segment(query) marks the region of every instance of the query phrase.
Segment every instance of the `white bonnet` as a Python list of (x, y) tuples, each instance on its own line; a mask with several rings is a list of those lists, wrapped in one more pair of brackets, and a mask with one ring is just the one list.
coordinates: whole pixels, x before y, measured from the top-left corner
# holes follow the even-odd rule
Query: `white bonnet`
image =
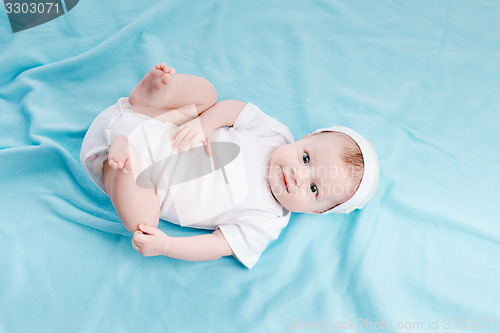
[(347, 135), (355, 141), (361, 150), (364, 162), (364, 172), (359, 186), (353, 196), (345, 202), (320, 214), (339, 213), (349, 213), (355, 209), (359, 209), (363, 207), (375, 193), (378, 185), (380, 168), (378, 158), (375, 150), (373, 147), (365, 138), (355, 131), (349, 128), (341, 126), (333, 126), (328, 128), (322, 128), (315, 131), (312, 134), (324, 132), (339, 132)]

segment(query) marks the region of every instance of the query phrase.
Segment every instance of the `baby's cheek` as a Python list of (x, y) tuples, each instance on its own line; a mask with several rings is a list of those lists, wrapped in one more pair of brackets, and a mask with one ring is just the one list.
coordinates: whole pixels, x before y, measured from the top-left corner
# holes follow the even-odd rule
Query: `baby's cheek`
[(302, 211), (306, 208), (307, 204), (307, 200), (305, 200), (304, 196), (300, 194), (296, 194), (290, 198), (290, 205), (294, 206), (293, 207), (292, 211), (296, 211), (298, 212)]

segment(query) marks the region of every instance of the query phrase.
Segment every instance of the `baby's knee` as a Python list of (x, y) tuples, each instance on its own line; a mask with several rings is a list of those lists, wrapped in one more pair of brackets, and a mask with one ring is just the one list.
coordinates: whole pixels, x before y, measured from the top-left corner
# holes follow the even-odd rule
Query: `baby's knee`
[(159, 224), (159, 219), (155, 220), (151, 220), (145, 219), (141, 222), (142, 221), (137, 221), (131, 224), (123, 223), (126, 229), (132, 233), (139, 230), (139, 225), (148, 225), (157, 228)]
[(152, 226), (157, 227), (159, 223), (160, 215), (160, 206), (158, 202), (157, 198), (151, 198), (151, 201), (149, 201), (147, 206), (144, 204), (144, 209), (138, 214), (134, 220), (133, 227), (134, 231), (139, 230), (139, 224), (143, 224)]
[(156, 228), (159, 224), (159, 211), (149, 210), (144, 210), (144, 211), (136, 214), (132, 214), (126, 218), (121, 220), (126, 229), (132, 233), (138, 230), (140, 224), (152, 226)]

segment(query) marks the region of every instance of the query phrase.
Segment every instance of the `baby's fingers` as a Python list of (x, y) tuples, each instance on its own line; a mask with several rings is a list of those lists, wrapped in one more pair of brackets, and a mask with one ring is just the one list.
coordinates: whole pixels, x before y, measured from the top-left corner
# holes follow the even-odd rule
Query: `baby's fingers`
[(182, 126), (178, 126), (180, 127), (175, 128), (175, 130), (171, 133), (170, 138), (172, 140), (174, 140), (181, 130), (185, 128)]
[(211, 157), (212, 155), (210, 143), (210, 138), (206, 138), (205, 143), (204, 141), (205, 152), (208, 157)]
[(178, 147), (178, 151), (179, 153), (184, 151), (189, 145), (191, 149), (196, 141), (196, 133), (190, 132), (189, 134), (185, 136), (183, 140), (179, 143)]
[(141, 253), (141, 249), (138, 245), (133, 242), (132, 241), (132, 246), (137, 252)]
[[(170, 139), (175, 141), (175, 140), (179, 139), (180, 141), (186, 133), (186, 130), (189, 131), (189, 129), (186, 124), (182, 124), (184, 125), (179, 126), (172, 131), (170, 135)], [(180, 139), (179, 136), (179, 135), (181, 135)]]
[(178, 131), (172, 144), (172, 149), (176, 149), (183, 140), (185, 140), (186, 136), (189, 135), (190, 132), (188, 128), (183, 128)]
[(196, 148), (197, 147), (202, 145), (200, 143), (204, 144), (204, 138), (203, 134), (199, 133), (197, 133), (191, 138), (190, 143), (190, 149)]
[(134, 232), (134, 236), (131, 243), (132, 243), (132, 247), (137, 251), (142, 254), (142, 247), (145, 245), (141, 242), (138, 242), (135, 235), (136, 235), (137, 231), (135, 234)]
[(138, 245), (144, 245), (144, 244), (147, 240), (146, 236), (142, 231), (138, 230), (133, 233), (133, 235), (132, 242)]

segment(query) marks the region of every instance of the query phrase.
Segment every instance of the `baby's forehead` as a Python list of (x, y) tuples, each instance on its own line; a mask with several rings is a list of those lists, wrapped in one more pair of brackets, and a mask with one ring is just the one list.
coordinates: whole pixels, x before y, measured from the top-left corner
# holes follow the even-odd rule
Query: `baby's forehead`
[(343, 133), (337, 132), (323, 132), (321, 133), (314, 134), (307, 138), (311, 141), (307, 143), (309, 143), (320, 150), (341, 153), (343, 148), (347, 146), (352, 140), (349, 136)]
[(337, 132), (323, 132), (325, 133), (320, 133), (309, 136), (304, 143), (304, 146), (308, 148), (311, 152), (317, 163), (325, 166), (332, 165), (336, 166), (344, 164), (341, 157), (345, 148), (348, 143), (350, 138), (345, 134)]

